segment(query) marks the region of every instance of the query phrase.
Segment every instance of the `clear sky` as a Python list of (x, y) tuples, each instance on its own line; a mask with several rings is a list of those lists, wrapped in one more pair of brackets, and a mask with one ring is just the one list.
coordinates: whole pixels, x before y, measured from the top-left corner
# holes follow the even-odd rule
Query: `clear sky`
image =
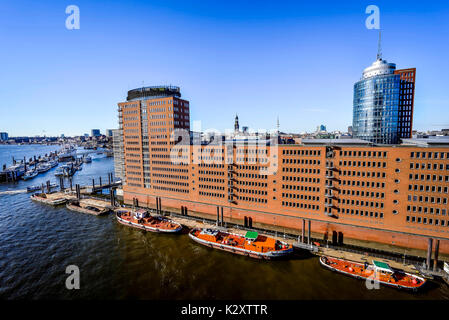
[[(144, 85), (170, 84), (180, 86), (183, 97), (191, 102), (191, 120), (201, 120), (203, 129), (214, 128), (221, 130), (233, 127), (234, 116), (238, 112), (240, 124), (255, 128), (273, 129), (279, 115), (281, 131), (293, 132), (312, 131), (320, 124), (325, 124), (329, 130), (345, 130), (352, 122), (353, 83), (359, 80), (364, 68), (370, 65), (376, 58), (378, 32), (365, 28), (365, 8), (372, 3), (380, 8), (383, 33), (383, 57), (400, 68), (417, 67), (414, 130), (449, 128), (449, 1), (249, 1), (239, 0), (101, 1), (9, 1), (1, 0), (0, 5), (0, 131), (8, 131), (10, 136), (29, 135), (77, 135), (90, 132), (92, 128), (104, 129), (117, 127), (117, 102), (124, 101), (127, 90)], [(80, 30), (67, 30), (65, 7), (72, 3), (80, 8)]]

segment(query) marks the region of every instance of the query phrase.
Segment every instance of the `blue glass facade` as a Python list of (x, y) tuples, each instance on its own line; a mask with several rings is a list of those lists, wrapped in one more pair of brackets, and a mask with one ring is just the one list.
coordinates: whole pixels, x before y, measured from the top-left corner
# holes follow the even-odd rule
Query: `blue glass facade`
[(398, 133), (399, 111), (400, 76), (396, 74), (392, 73), (393, 68), (388, 69), (383, 67), (381, 71), (369, 74), (354, 85), (353, 118), (353, 137), (380, 144), (397, 144), (399, 141)]

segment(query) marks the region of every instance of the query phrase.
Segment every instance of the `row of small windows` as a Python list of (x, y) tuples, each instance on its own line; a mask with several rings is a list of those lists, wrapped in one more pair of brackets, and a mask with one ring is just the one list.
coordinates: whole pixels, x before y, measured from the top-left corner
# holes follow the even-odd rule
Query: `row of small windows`
[(284, 159), (286, 158), (282, 159), (282, 163), (291, 164), (298, 164), (315, 165), (320, 165), (321, 161), (320, 160), (312, 159), (295, 159), (297, 158), (291, 159)]
[(210, 178), (199, 177), (199, 179), (198, 180), (202, 182), (207, 182), (220, 183), (224, 183), (224, 179), (220, 179)]
[(347, 157), (372, 157), (383, 158), (387, 157), (387, 152), (375, 151), (340, 151), (340, 156)]
[(341, 213), (350, 215), (354, 215), (364, 217), (368, 217), (384, 219), (384, 213), (382, 212), (376, 212), (361, 210), (345, 208), (341, 208)]
[(290, 181), (303, 182), (316, 183), (320, 183), (320, 178), (301, 177), (289, 176), (282, 176), (282, 180), (285, 181)]
[(189, 190), (187, 189), (172, 188), (168, 187), (160, 186), (153, 186), (153, 189), (158, 190), (174, 192), (183, 193), (189, 193)]
[(243, 178), (261, 179), (267, 179), (268, 177), (267, 175), (263, 175), (247, 173), (237, 173), (237, 176)]
[(313, 174), (320, 174), (320, 169), (306, 168), (293, 168), (283, 167), (282, 170), (282, 172), (291, 172), (296, 173)]
[(341, 203), (344, 204), (349, 205), (366, 207), (379, 208), (384, 208), (384, 203), (380, 202), (365, 201), (361, 200), (362, 201), (351, 199), (341, 199)]
[(351, 180), (341, 180), (341, 185), (353, 186), (362, 187), (381, 188), (385, 188), (385, 183), (376, 182), (372, 181), (365, 181), (355, 180), (357, 181)]
[(446, 193), (448, 192), (448, 188), (446, 187), (431, 185), (409, 185), (409, 191), (413, 191), (430, 192), (435, 192), (442, 193), (442, 192)]
[(219, 193), (207, 192), (199, 191), (199, 195), (202, 196), (212, 197), (219, 198), (224, 198), (224, 194)]
[(240, 188), (239, 187), (238, 192), (243, 193), (251, 194), (262, 195), (267, 195), (267, 191), (260, 190), (254, 189), (244, 189)]
[(171, 185), (181, 186), (188, 187), (189, 185), (189, 183), (180, 182), (176, 181), (157, 180), (154, 180), (154, 183), (160, 184)]
[(413, 180), (430, 181), (437, 181), (444, 182), (442, 181), (449, 182), (449, 176), (435, 175), (429, 175), (420, 174), (422, 175), (417, 174), (413, 175), (414, 174), (409, 174), (409, 180)]
[(320, 188), (319, 187), (315, 187), (300, 185), (284, 185), (283, 183), (282, 188), (282, 189), (291, 190), (305, 191), (312, 192), (319, 192), (320, 190)]
[(259, 198), (248, 197), (242, 196), (238, 196), (238, 199), (242, 201), (254, 202), (261, 203), (267, 203), (267, 199)]
[(344, 170), (339, 174), (342, 176), (353, 176), (373, 178), (384, 178), (386, 177), (386, 173), (384, 172), (377, 172), (353, 171), (348, 171)]
[(211, 189), (224, 191), (225, 189), (224, 187), (220, 186), (209, 185), (199, 184), (199, 188), (206, 189)]
[(188, 180), (189, 178), (189, 176), (177, 175), (171, 175), (165, 174), (153, 173), (153, 177), (166, 178), (173, 179), (184, 180)]
[(199, 174), (214, 175), (224, 176), (225, 173), (220, 171), (215, 171), (203, 170), (199, 170), (198, 172)]
[(416, 212), (428, 214), (427, 213), (438, 215), (442, 214), (440, 215), (446, 216), (447, 210), (448, 209), (443, 209), (430, 207), (412, 206), (408, 205), (410, 206), (407, 206), (407, 211), (412, 212)]
[(300, 194), (282, 193), (282, 197), (285, 198), (290, 198), (303, 200), (314, 201), (319, 201), (320, 199), (320, 197), (319, 196), (315, 196)]
[(433, 159), (449, 159), (449, 152), (411, 152), (410, 154), (410, 158)]
[(447, 204), (447, 198), (434, 197), (424, 196), (415, 196), (409, 195), (408, 197), (408, 201), (419, 202), (433, 203), (440, 204), (440, 203)]
[(407, 222), (415, 223), (419, 223), (431, 225), (440, 226), (449, 226), (449, 222), (445, 220), (436, 219), (424, 217), (407, 216), (406, 219)]
[(371, 167), (376, 168), (374, 167), (381, 168), (386, 168), (386, 162), (382, 162), (358, 161), (344, 161), (340, 160), (339, 163), (340, 166), (346, 166), (365, 167)]
[(321, 155), (321, 151), (319, 150), (283, 150), (282, 154), (285, 155), (297, 155), (314, 156), (319, 156)]
[(375, 192), (364, 191), (356, 190), (350, 190), (344, 189), (340, 191), (342, 195), (347, 195), (364, 197), (377, 198), (385, 198), (385, 193)]
[(282, 206), (293, 207), (297, 208), (313, 210), (318, 211), (319, 209), (319, 205), (304, 203), (300, 202), (302, 203), (292, 202), (282, 201)]
[(444, 165), (443, 163), (426, 163), (412, 163), (414, 162), (410, 163), (410, 169), (418, 169), (437, 170), (449, 170), (449, 164)]
[(254, 181), (237, 181), (236, 183), (239, 185), (249, 186), (262, 187), (267, 187), (267, 183), (260, 182)]

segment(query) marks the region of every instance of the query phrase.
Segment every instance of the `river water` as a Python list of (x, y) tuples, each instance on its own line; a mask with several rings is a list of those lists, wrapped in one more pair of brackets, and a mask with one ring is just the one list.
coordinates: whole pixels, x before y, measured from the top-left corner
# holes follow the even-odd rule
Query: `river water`
[[(449, 299), (449, 289), (446, 284), (430, 283), (420, 292), (414, 294), (384, 287), (368, 290), (364, 282), (331, 272), (321, 267), (317, 258), (299, 254), (289, 260), (277, 261), (260, 261), (207, 248), (194, 243), (187, 235), (161, 235), (134, 229), (118, 224), (112, 215), (97, 217), (69, 211), (63, 206), (55, 208), (31, 201), (25, 191), (27, 186), (41, 184), (48, 180), (57, 183), (53, 169), (31, 180), (0, 185), (0, 299), (120, 299), (124, 298), (147, 299)], [(107, 174), (113, 171), (113, 159), (94, 153), (92, 163), (83, 165), (83, 169), (74, 175), (73, 183), (90, 184), (93, 178), (103, 177), (103, 181), (107, 181)], [(0, 165), (11, 164), (12, 156), (18, 159), (40, 155), (57, 150), (55, 146), (2, 146), (0, 148)], [(68, 275), (65, 271), (68, 265), (77, 265), (80, 270), (80, 290), (66, 290), (65, 282)]]

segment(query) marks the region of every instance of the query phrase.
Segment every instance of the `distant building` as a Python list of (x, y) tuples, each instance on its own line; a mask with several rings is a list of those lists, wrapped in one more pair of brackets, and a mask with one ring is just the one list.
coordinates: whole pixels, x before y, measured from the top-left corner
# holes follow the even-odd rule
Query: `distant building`
[(124, 143), (122, 131), (123, 130), (117, 129), (113, 130), (112, 129), (113, 135), (113, 143), (114, 165), (114, 174), (116, 178), (121, 180), (124, 184), (125, 182), (125, 170), (124, 147)]
[(92, 129), (91, 131), (91, 135), (92, 137), (96, 137), (101, 136), (100, 130), (98, 129)]
[(88, 132), (87, 134), (86, 132), (84, 135), (85, 138), (88, 138), (89, 136)]
[(113, 129), (107, 129), (106, 132), (106, 136), (109, 137), (113, 137)]
[(9, 139), (8, 134), (9, 133), (4, 132), (0, 132), (0, 141), (7, 141)]

